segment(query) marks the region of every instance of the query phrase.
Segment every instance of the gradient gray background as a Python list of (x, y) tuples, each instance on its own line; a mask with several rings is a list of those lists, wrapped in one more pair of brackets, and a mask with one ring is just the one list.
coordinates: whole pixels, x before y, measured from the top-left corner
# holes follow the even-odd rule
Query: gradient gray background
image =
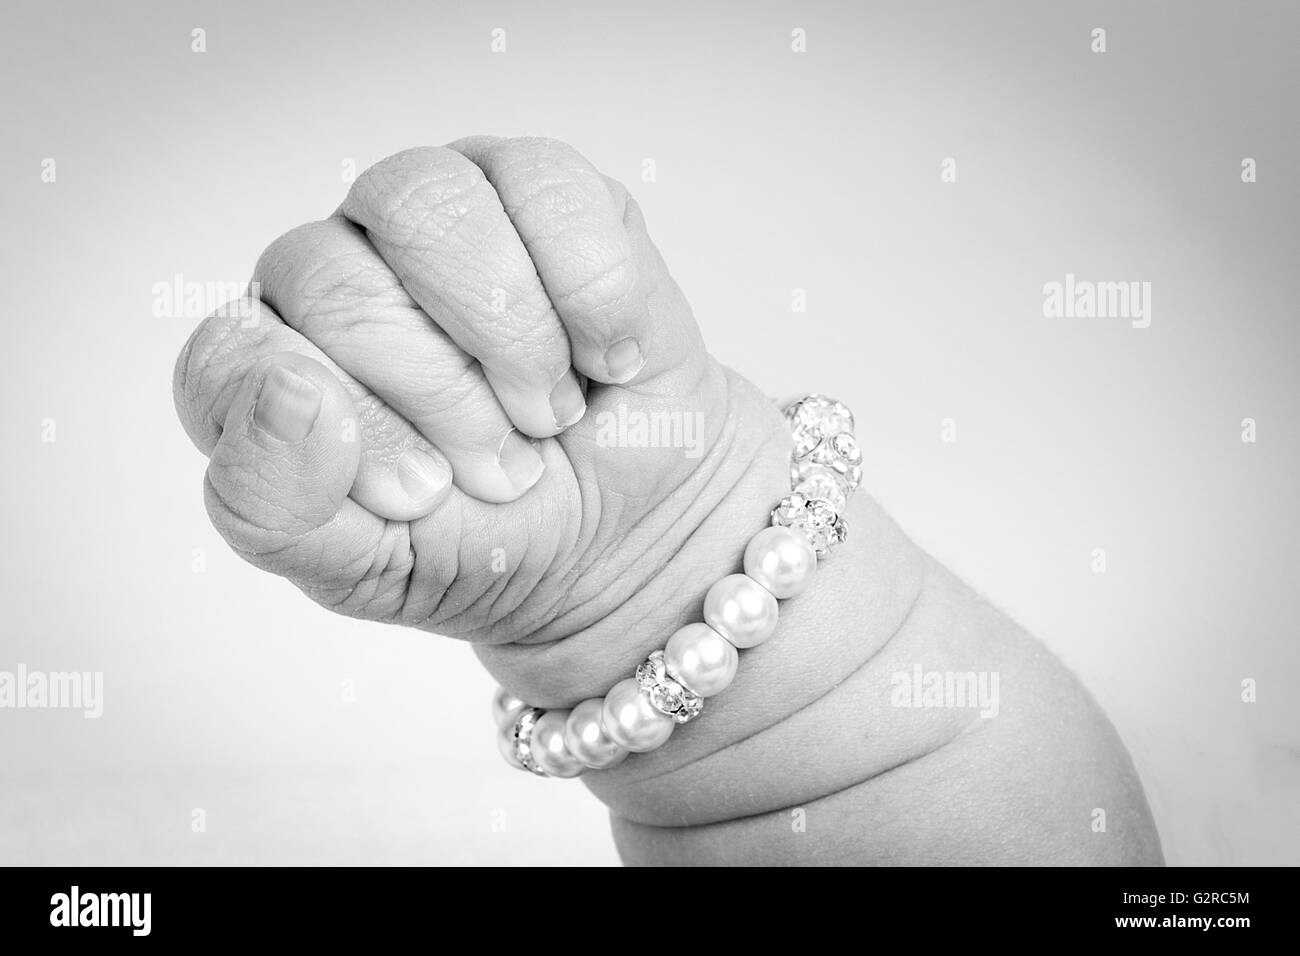
[[(172, 360), (200, 316), (153, 316), (155, 282), (245, 282), (262, 247), (291, 226), (330, 214), (346, 191), (341, 165), (480, 132), (565, 138), (634, 191), (715, 352), (772, 394), (826, 390), (858, 409), (870, 489), (919, 541), (1036, 634), (1078, 672), (1116, 723), (1141, 770), (1170, 863), (1300, 863), (1297, 448), (1298, 68), (1296, 7), (1282, 4), (693, 4), (670, 16), (661, 3), (107, 4), (8, 3), (0, 89), (6, 145), (0, 160), (4, 331), (0, 669), (103, 670), (104, 718), (59, 711), (0, 711), (0, 862), (65, 864), (267, 862), (616, 863), (603, 809), (579, 784), (529, 779), (500, 762), (486, 710), (491, 684), (465, 646), (429, 635), (335, 617), (236, 558), (210, 528), (200, 498), (204, 462), (177, 425), (169, 393)], [(1067, 274), (1153, 283), (1152, 324), (1042, 317), (1042, 286)], [(1258, 703), (1240, 702), (1242, 678), (1258, 680)], [(1107, 29), (1108, 53), (1090, 52), (1092, 28)], [(1256, 158), (1259, 182), (1241, 183), (1240, 161)], [(490, 30), (506, 29), (508, 52), (490, 53)], [(944, 157), (957, 159), (957, 183), (939, 182)], [(791, 315), (793, 288), (806, 289), (808, 313)], [(1240, 441), (1244, 417), (1258, 420), (1258, 443)], [(207, 53), (190, 52), (193, 27), (207, 30)], [(1108, 573), (1091, 573), (1094, 547), (1106, 548)], [(808, 52), (790, 52), (793, 28), (807, 30)], [(57, 160), (57, 183), (40, 182), (43, 158)], [(207, 833), (190, 832), (194, 807), (207, 811)], [(206, 549), (206, 574), (191, 571), (193, 548)], [(939, 440), (944, 418), (956, 421), (957, 442)], [(641, 182), (643, 159), (655, 160), (657, 182)], [(355, 681), (357, 702), (342, 702), (342, 681)], [(52, 417), (58, 441), (39, 440)]]

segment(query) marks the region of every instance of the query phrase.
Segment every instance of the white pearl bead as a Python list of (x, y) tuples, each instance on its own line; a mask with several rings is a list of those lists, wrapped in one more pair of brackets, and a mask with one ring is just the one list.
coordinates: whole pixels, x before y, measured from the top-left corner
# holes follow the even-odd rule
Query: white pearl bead
[(699, 696), (708, 697), (719, 693), (732, 683), (737, 673), (739, 657), (736, 647), (707, 624), (692, 623), (676, 631), (666, 644), (664, 651), (665, 663), (670, 674)]
[(496, 739), (499, 751), (504, 759), (513, 767), (517, 769), (523, 769), (517, 757), (515, 747), (515, 741), (513, 733), (513, 721), (508, 721), (503, 718), (497, 732)]
[(585, 765), (567, 750), (564, 741), (565, 722), (570, 712), (566, 710), (548, 710), (538, 718), (531, 735), (530, 747), (533, 758), (541, 769), (551, 776), (561, 778), (575, 777), (583, 772)]
[(592, 698), (582, 702), (573, 708), (565, 724), (564, 739), (568, 751), (586, 766), (595, 769), (606, 769), (617, 765), (626, 758), (628, 751), (613, 741), (604, 730), (601, 717), (604, 702), (603, 698)]
[(803, 592), (811, 583), (817, 564), (816, 553), (805, 536), (786, 527), (771, 526), (756, 534), (747, 545), (744, 556), (744, 572), (780, 599), (791, 598)]
[(526, 705), (525, 701), (509, 693), (502, 688), (498, 688), (493, 696), (492, 707), (493, 719), (498, 727), (508, 720), (513, 721)]
[(711, 587), (706, 596), (704, 606), (704, 617), (706, 622), (736, 647), (747, 648), (760, 644), (772, 636), (777, 625), (778, 611), (776, 599), (771, 592), (751, 578), (743, 574), (733, 574), (721, 579)]
[(642, 693), (636, 679), (627, 678), (614, 685), (605, 697), (601, 717), (605, 732), (614, 742), (632, 752), (646, 752), (657, 748), (667, 741), (676, 725), (672, 719), (654, 708)]

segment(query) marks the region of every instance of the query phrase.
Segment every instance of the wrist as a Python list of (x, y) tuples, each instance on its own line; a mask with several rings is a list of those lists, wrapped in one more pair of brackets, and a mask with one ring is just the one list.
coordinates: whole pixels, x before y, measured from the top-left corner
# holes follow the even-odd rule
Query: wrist
[[(718, 387), (707, 391), (726, 395), (725, 401), (704, 413), (713, 426), (698, 462), (655, 505), (652, 516), (617, 541), (583, 541), (582, 552), (594, 555), (568, 574), (573, 580), (563, 609), (513, 643), (475, 645), (482, 663), (503, 687), (533, 705), (545, 708), (570, 707), (582, 700), (603, 695), (684, 624), (700, 620), (705, 592), (714, 582), (739, 570), (745, 545), (756, 532), (769, 524), (771, 508), (790, 490), (790, 434), (780, 411), (749, 382), (715, 363), (709, 373), (720, 378)], [(597, 500), (583, 503), (583, 513), (597, 513), (619, 503)]]
[[(905, 626), (921, 596), (928, 560), (873, 500), (860, 491), (848, 508), (849, 540), (819, 566), (811, 587), (799, 597), (782, 603), (776, 634), (762, 645), (744, 652), (736, 680), (725, 693), (709, 700), (701, 716), (681, 728), (664, 747), (583, 778), (591, 790), (620, 817), (657, 826), (695, 826), (799, 804), (864, 778), (864, 750), (880, 750), (854, 699), (867, 693), (864, 670)], [(844, 736), (853, 737), (853, 746), (845, 746)]]
[[(725, 381), (726, 401), (705, 460), (657, 503), (654, 512), (660, 531), (652, 549), (634, 540), (620, 542), (616, 561), (635, 570), (618, 575), (614, 588), (595, 587), (602, 601), (615, 601), (610, 609), (574, 631), (574, 620), (593, 614), (591, 602), (577, 601), (573, 612), (556, 615), (525, 641), (477, 648), (481, 658), (510, 694), (544, 710), (564, 710), (583, 700), (602, 697), (685, 624), (700, 620), (704, 597), (714, 583), (740, 571), (747, 543), (771, 522), (772, 508), (791, 491), (791, 425), (772, 403), (742, 379), (714, 365)], [(856, 671), (897, 630), (915, 599), (923, 565), (921, 555), (872, 501), (862, 498), (845, 515), (854, 537), (819, 565), (809, 591), (783, 603), (772, 637), (744, 652), (738, 682), (710, 701), (704, 715), (679, 728), (672, 745), (627, 761), (620, 769), (598, 772), (592, 788), (610, 790), (610, 804), (618, 803), (615, 791), (676, 772), (753, 737), (815, 703)], [(655, 811), (674, 819), (672, 798), (655, 801)], [(589, 568), (579, 582), (588, 589)]]

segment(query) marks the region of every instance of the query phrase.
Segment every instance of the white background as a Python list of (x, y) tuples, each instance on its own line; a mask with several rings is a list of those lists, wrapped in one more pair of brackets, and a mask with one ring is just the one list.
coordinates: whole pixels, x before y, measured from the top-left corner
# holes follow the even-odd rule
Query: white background
[[(467, 647), (429, 635), (334, 617), (232, 555), (208, 525), (201, 501), (202, 460), (178, 426), (169, 394), (173, 359), (201, 314), (154, 315), (155, 283), (245, 281), (261, 248), (291, 226), (330, 214), (345, 194), (344, 160), (362, 168), (394, 151), (480, 132), (566, 138), (634, 191), (715, 352), (772, 394), (825, 390), (855, 407), (870, 466), (866, 485), (919, 541), (1035, 633), (1080, 674), (1114, 720), (1140, 767), (1170, 863), (1300, 863), (1297, 533), (1297, 308), (1297, 15), (1280, 4), (691, 4), (437, 3), (9, 4), (0, 44), (5, 147), (0, 156), (3, 282), (0, 667), (104, 672), (105, 715), (0, 710), (0, 863), (617, 863), (603, 809), (578, 783), (533, 780), (499, 761), (486, 708), (491, 687)], [(1044, 319), (1042, 286), (1070, 272), (1084, 279), (1152, 282), (1152, 326), (1137, 330), (1121, 319)], [(1257, 159), (1258, 183), (1241, 183), (1242, 157)], [(507, 53), (489, 52), (492, 29), (506, 29)], [(1091, 53), (1093, 27), (1107, 29), (1107, 53)], [(1240, 441), (1244, 417), (1257, 419), (1258, 443)], [(191, 53), (191, 29), (206, 29), (207, 53)], [(806, 289), (808, 313), (791, 314), (793, 289)], [(957, 183), (939, 181), (943, 158), (956, 159)], [(1258, 681), (1258, 702), (1240, 701), (1244, 678)], [(793, 28), (807, 30), (807, 53), (791, 52)], [(42, 159), (56, 159), (57, 182), (41, 182)], [(939, 441), (944, 418), (956, 422), (957, 442)], [(206, 810), (207, 832), (191, 831), (193, 809)], [(1107, 554), (1106, 574), (1090, 570), (1097, 547)]]

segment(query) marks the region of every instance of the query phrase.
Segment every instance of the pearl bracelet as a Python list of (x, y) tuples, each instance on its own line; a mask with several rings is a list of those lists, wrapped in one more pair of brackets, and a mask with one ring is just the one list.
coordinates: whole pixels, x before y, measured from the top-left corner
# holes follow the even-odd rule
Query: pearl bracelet
[(510, 764), (541, 776), (574, 778), (588, 769), (605, 769), (621, 763), (629, 753), (651, 751), (665, 744), (677, 725), (687, 723), (702, 712), (705, 700), (732, 684), (739, 664), (738, 650), (758, 646), (774, 634), (778, 619), (778, 600), (790, 599), (808, 589), (818, 562), (844, 541), (848, 532), (842, 515), (861, 480), (861, 453), (853, 434), (854, 418), (845, 404), (815, 393), (794, 402), (784, 410), (794, 441), (791, 463), (791, 492), (771, 511), (771, 525), (758, 532), (746, 546), (743, 559), (744, 573), (730, 574), (714, 584), (705, 595), (703, 622), (685, 625), (635, 669), (635, 675), (618, 682), (603, 698), (586, 699), (568, 711), (536, 708), (498, 688), (492, 703), (500, 750)]

